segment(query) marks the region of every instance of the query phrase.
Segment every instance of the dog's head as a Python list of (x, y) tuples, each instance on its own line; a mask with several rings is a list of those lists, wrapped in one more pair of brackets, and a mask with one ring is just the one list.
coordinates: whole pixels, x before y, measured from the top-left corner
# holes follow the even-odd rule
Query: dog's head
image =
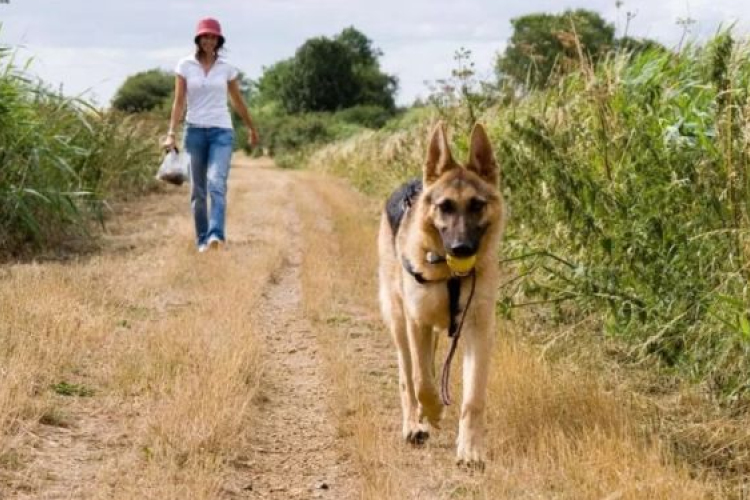
[(500, 225), (503, 214), (501, 195), (497, 187), (499, 179), (499, 170), (495, 160), (490, 142), (484, 129), (480, 123), (474, 126), (471, 135), (468, 162), (462, 166), (454, 161), (448, 143), (444, 125), (441, 121), (433, 130), (429, 144), (426, 161), (423, 170), (424, 197), (427, 213), (426, 222), (434, 227), (439, 234), (445, 251), (452, 256), (461, 258), (472, 256), (478, 253), (484, 236), (496, 225)]

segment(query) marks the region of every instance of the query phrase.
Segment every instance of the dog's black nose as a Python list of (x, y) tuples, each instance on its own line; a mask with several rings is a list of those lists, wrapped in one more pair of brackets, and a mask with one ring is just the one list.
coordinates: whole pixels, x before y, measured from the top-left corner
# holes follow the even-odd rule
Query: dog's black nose
[(475, 254), (477, 250), (476, 245), (466, 242), (463, 242), (452, 245), (449, 250), (451, 255), (457, 257), (462, 258), (471, 256)]

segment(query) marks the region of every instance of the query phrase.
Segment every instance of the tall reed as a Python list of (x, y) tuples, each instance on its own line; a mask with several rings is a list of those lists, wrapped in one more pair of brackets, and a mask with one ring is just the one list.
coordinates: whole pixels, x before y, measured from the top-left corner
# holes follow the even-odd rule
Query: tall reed
[(30, 78), (25, 70), (15, 64), (13, 50), (0, 45), (0, 253), (14, 253), (30, 247), (54, 244), (73, 234), (85, 234), (86, 223), (93, 218), (101, 219), (106, 202), (113, 197), (144, 190), (152, 182), (153, 171), (158, 164), (158, 150), (155, 139), (155, 128), (143, 120), (98, 110), (82, 99), (67, 98)]

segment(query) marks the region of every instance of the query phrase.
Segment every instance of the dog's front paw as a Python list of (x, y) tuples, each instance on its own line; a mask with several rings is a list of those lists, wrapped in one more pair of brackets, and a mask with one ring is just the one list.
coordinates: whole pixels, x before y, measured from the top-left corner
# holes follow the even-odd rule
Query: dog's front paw
[(436, 429), (440, 429), (440, 421), (442, 420), (444, 409), (442, 402), (435, 391), (434, 393), (426, 393), (420, 394), (419, 403), (419, 409), (418, 414), (420, 422), (427, 423)]
[(430, 426), (425, 424), (416, 424), (414, 425), (405, 425), (403, 432), (403, 436), (406, 442), (413, 445), (421, 445), (425, 443), (430, 436)]
[(483, 472), (485, 469), (485, 461), (481, 459), (462, 459), (458, 458), (455, 464), (460, 468), (465, 468), (469, 470), (474, 471)]
[(483, 471), (485, 467), (485, 460), (483, 447), (476, 438), (470, 440), (464, 433), (458, 440), (456, 463), (460, 466), (475, 470)]
[(418, 429), (408, 433), (406, 437), (406, 441), (410, 444), (419, 446), (424, 444), (430, 436), (429, 431), (423, 430)]

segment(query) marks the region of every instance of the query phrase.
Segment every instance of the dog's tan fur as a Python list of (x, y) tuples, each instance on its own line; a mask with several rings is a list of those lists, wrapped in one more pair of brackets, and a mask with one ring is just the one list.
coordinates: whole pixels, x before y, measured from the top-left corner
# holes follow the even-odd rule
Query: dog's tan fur
[[(435, 353), (439, 335), (444, 334), (450, 322), (446, 279), (451, 275), (446, 263), (430, 264), (425, 260), (428, 252), (444, 255), (450, 251), (450, 242), (461, 238), (472, 226), (485, 228), (479, 241), (476, 265), (476, 289), (461, 336), (464, 350), (463, 365), (463, 394), (457, 443), (457, 460), (461, 463), (480, 465), (484, 458), (483, 441), (486, 392), (490, 359), (495, 331), (495, 307), (499, 276), (498, 249), (503, 230), (505, 214), (502, 196), (498, 189), (499, 173), (487, 135), (481, 125), (476, 125), (472, 132), (468, 162), (463, 167), (453, 160), (443, 124), (439, 122), (432, 134), (423, 171), (423, 190), (413, 205), (406, 211), (395, 236), (384, 211), (381, 221), (379, 237), (379, 269), (381, 310), (397, 347), (404, 439), (416, 444), (427, 438), (432, 427), (437, 427), (442, 416), (443, 406), (436, 386)], [(428, 280), (436, 282), (420, 284), (403, 268), (404, 257)], [(471, 277), (461, 279), (460, 308), (464, 310), (470, 292)], [(482, 210), (467, 208), (478, 199), (484, 203)], [(442, 204), (447, 200), (452, 204), (448, 214)]]

